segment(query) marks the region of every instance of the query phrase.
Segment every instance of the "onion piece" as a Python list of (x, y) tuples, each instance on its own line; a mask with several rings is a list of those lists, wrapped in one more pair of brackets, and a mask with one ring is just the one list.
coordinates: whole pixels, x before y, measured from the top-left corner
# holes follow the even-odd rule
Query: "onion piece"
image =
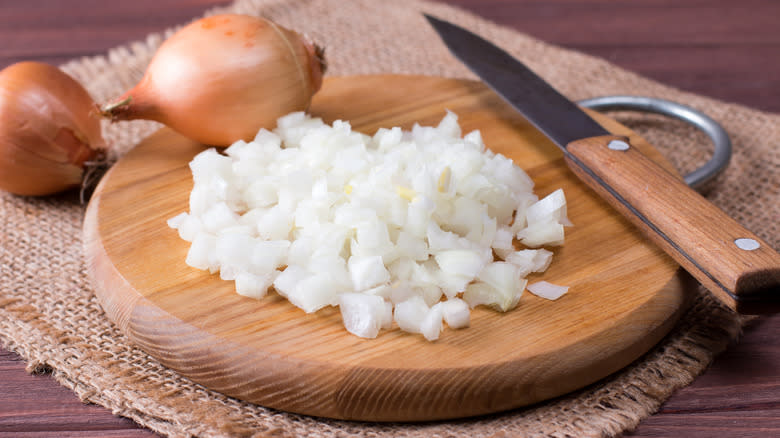
[(549, 300), (556, 300), (568, 292), (569, 287), (557, 285), (544, 281), (540, 281), (528, 285), (527, 288), (533, 294)]
[(421, 296), (416, 295), (396, 305), (394, 311), (394, 318), (401, 330), (412, 333), (421, 333), (423, 322), (426, 318), (428, 314), (429, 308)]
[(532, 272), (543, 272), (551, 265), (553, 252), (545, 249), (524, 249), (526, 250), (514, 251), (506, 255), (505, 261), (517, 266), (520, 271), (519, 274), (522, 278)]
[(567, 216), (566, 201), (562, 189), (557, 189), (544, 198), (529, 206), (526, 210), (526, 220), (529, 225), (537, 223), (554, 222), (566, 226), (573, 225)]
[(456, 329), (468, 327), (470, 323), (470, 313), (468, 304), (463, 300), (459, 298), (452, 298), (442, 302), (441, 301), (442, 315), (444, 320), (450, 328)]
[(439, 338), (442, 327), (442, 303), (437, 303), (429, 309), (420, 325), (420, 330), (427, 341), (434, 341)]
[(387, 308), (384, 301), (381, 297), (359, 293), (343, 293), (339, 295), (339, 306), (343, 322), (346, 329), (357, 336), (365, 338), (376, 338), (381, 328), (387, 325)]

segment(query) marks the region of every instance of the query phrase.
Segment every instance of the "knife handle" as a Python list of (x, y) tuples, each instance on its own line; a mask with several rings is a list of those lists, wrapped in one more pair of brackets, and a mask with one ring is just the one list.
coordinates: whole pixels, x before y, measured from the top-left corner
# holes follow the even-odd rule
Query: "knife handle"
[(678, 177), (664, 169), (631, 145), (626, 137), (612, 136), (600, 136), (574, 141), (567, 145), (566, 162), (573, 171), (724, 303), (739, 313), (752, 314), (774, 313), (780, 311), (780, 255), (766, 242), (739, 224), (688, 186)]

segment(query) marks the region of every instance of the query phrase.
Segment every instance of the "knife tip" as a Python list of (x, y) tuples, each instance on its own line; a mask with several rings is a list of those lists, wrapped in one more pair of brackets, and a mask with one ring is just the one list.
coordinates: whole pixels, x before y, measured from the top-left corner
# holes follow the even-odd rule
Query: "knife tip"
[(426, 13), (423, 13), (423, 16), (433, 25), (444, 23), (444, 21), (440, 19)]
[(435, 31), (441, 36), (448, 33), (451, 33), (455, 30), (456, 26), (451, 23), (433, 16), (426, 13), (423, 13), (424, 16)]

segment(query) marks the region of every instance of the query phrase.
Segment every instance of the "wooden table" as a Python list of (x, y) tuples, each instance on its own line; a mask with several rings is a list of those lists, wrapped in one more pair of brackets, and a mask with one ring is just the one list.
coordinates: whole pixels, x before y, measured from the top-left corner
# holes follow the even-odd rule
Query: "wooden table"
[[(480, 15), (543, 40), (604, 58), (618, 65), (682, 89), (768, 111), (780, 112), (780, 33), (777, 19), (780, 15), (780, 2), (773, 0), (688, 0), (448, 0)], [(747, 328), (741, 341), (716, 359), (713, 365), (691, 385), (670, 398), (657, 414), (647, 419), (629, 436), (642, 437), (678, 436), (693, 437), (729, 436), (752, 437), (780, 436), (780, 323), (780, 315), (760, 318)], [(115, 46), (196, 16), (211, 6), (229, 3), (224, 0), (138, 0), (118, 2), (99, 0), (27, 0), (23, 2), (3, 2), (0, 13), (0, 68), (20, 60), (37, 60), (55, 64), (80, 56), (99, 54)], [(73, 393), (61, 387), (47, 375), (28, 375), (23, 362), (16, 354), (0, 349), (0, 437), (24, 436), (135, 437), (155, 435), (99, 406), (83, 405)]]

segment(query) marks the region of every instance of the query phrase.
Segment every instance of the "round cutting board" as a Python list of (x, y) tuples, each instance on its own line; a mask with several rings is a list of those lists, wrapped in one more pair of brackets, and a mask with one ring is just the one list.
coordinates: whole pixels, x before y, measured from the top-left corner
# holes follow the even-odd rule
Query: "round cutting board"
[[(385, 330), (374, 340), (355, 337), (344, 330), (337, 307), (306, 314), (272, 292), (261, 301), (237, 295), (233, 283), (187, 266), (184, 261), (189, 247), (165, 221), (187, 209), (192, 182), (188, 162), (205, 147), (164, 128), (125, 155), (105, 176), (91, 199), (85, 219), (85, 252), (97, 296), (106, 313), (134, 343), (167, 366), (209, 388), (263, 406), (315, 416), (376, 421), (414, 421), (464, 417), (507, 410), (568, 393), (613, 373), (642, 355), (669, 331), (685, 307), (690, 284), (672, 260), (644, 239), (631, 226), (568, 171), (559, 150), (484, 86), (474, 81), (388, 75), (327, 78), (309, 111), (329, 122), (339, 119), (351, 121), (353, 128), (372, 135), (379, 127), (436, 125), (449, 109), (458, 115), (464, 133), (479, 128), (488, 147), (511, 158), (531, 175), (540, 198), (562, 186), (574, 226), (567, 229), (565, 246), (554, 248), (553, 264), (545, 273), (528, 278), (570, 286), (569, 292), (557, 301), (548, 301), (525, 292), (517, 308), (504, 314), (483, 307), (472, 311), (471, 328), (456, 330), (445, 328), (436, 342), (395, 329)], [(657, 152), (625, 128), (603, 116), (594, 116), (611, 131), (632, 137), (632, 143), (668, 167)]]

